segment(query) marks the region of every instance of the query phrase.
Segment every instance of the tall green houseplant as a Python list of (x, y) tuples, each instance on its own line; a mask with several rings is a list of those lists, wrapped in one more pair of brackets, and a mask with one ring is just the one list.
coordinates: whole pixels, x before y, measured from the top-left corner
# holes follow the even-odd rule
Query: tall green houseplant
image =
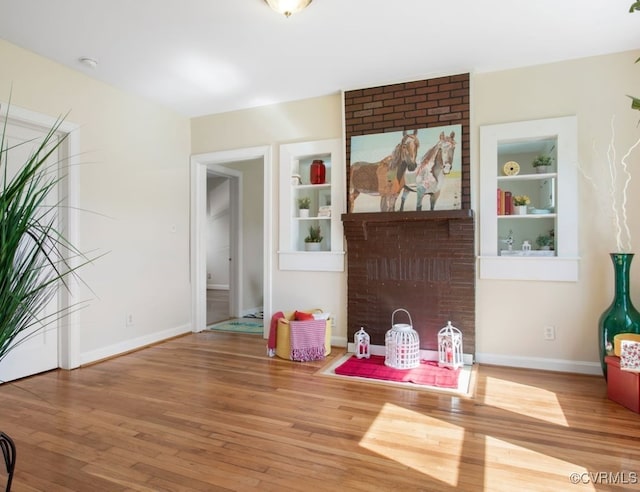
[[(68, 241), (59, 229), (57, 217), (60, 203), (51, 203), (53, 192), (62, 178), (58, 172), (58, 163), (49, 164), (66, 137), (58, 132), (63, 120), (59, 119), (40, 140), (16, 144), (34, 146), (29, 157), (15, 171), (16, 163), (9, 164), (9, 154), (16, 148), (10, 146), (7, 135), (8, 110), (3, 116), (2, 131), (0, 138), (0, 363), (12, 349), (40, 331), (47, 328), (67, 313), (57, 310), (52, 313), (44, 310), (59, 289), (67, 287), (66, 280), (90, 260)], [(77, 265), (70, 264), (76, 258), (82, 258)]]

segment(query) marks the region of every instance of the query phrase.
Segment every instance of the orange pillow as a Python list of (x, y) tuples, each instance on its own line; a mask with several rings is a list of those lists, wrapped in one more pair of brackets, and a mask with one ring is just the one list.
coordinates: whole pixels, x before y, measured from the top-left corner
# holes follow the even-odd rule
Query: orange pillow
[(312, 320), (314, 319), (313, 314), (303, 312), (295, 311), (294, 316), (294, 320), (297, 321), (303, 321)]

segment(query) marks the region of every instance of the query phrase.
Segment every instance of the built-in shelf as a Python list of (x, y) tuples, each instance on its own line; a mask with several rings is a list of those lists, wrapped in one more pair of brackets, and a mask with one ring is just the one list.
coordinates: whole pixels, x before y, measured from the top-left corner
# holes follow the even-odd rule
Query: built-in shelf
[[(575, 116), (483, 126), (480, 130), (480, 184), (481, 188), (480, 221), (480, 246), (479, 269), (480, 278), (489, 279), (545, 280), (556, 281), (577, 281), (578, 275), (577, 193), (577, 125)], [(505, 190), (510, 196), (527, 195), (531, 201), (527, 215), (513, 215), (504, 206), (510, 198), (504, 198)], [(540, 173), (532, 164), (536, 156), (542, 154), (552, 156), (552, 163), (547, 172)], [(552, 251), (537, 250), (536, 238), (547, 235), (552, 237)], [(514, 169), (507, 169), (513, 160), (519, 168), (514, 175), (507, 175)], [(523, 247), (526, 240), (535, 251), (526, 251)], [(510, 243), (513, 250), (507, 250)]]
[[(279, 266), (283, 270), (330, 271), (344, 271), (344, 246), (343, 231), (340, 216), (344, 209), (343, 179), (331, 179), (335, 176), (345, 176), (341, 139), (331, 139), (318, 141), (284, 144), (280, 146), (280, 187)], [(310, 169), (314, 160), (322, 160), (326, 169), (325, 184), (310, 184)], [(320, 251), (306, 251), (305, 240), (311, 226), (320, 228), (322, 239), (319, 245)], [(310, 202), (308, 217), (301, 217), (298, 205), (299, 198), (308, 198)]]

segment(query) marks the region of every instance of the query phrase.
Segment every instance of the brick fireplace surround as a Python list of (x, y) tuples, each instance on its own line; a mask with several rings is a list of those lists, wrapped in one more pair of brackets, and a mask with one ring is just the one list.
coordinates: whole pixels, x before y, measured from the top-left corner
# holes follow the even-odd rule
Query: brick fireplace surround
[[(464, 353), (475, 354), (475, 283), (474, 220), (471, 210), (454, 211), (367, 213), (343, 214), (343, 221), (348, 250), (348, 335), (351, 342), (355, 333), (361, 326), (370, 334), (372, 345), (384, 345), (384, 335), (391, 327), (391, 315), (396, 308), (404, 308), (410, 313), (414, 329), (419, 333), (421, 349), (437, 350), (437, 332), (450, 321), (463, 332)], [(408, 322), (405, 313), (398, 313), (395, 320), (398, 324)]]
[[(437, 350), (437, 332), (450, 321), (463, 332), (464, 353), (475, 355), (475, 275), (474, 216), (470, 208), (469, 73), (344, 92), (345, 110), (346, 156), (349, 163), (351, 136), (460, 124), (462, 128), (459, 148), (462, 158), (462, 209), (446, 211), (355, 213), (342, 214), (342, 218), (347, 244), (348, 302), (347, 317), (349, 342), (361, 326), (370, 334), (372, 345), (384, 345), (384, 336), (391, 327), (391, 317), (394, 309), (405, 308), (412, 316), (413, 328), (419, 333), (421, 350)], [(395, 323), (408, 322), (405, 313), (397, 313)]]

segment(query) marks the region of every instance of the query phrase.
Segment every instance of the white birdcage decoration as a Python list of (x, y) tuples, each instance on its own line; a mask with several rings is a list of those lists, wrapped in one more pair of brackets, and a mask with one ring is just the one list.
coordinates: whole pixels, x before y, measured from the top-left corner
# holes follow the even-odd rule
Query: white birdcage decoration
[(439, 366), (444, 367), (458, 368), (463, 366), (462, 338), (462, 334), (460, 330), (452, 325), (449, 320), (447, 326), (441, 329), (438, 334), (438, 348)]
[(362, 326), (359, 331), (355, 333), (354, 338), (354, 342), (357, 359), (366, 358), (370, 358), (370, 336), (365, 332)]
[[(397, 369), (409, 369), (418, 367), (420, 363), (420, 345), (418, 333), (413, 329), (411, 317), (408, 311), (404, 309), (396, 309), (392, 314), (392, 328), (385, 334), (385, 349), (386, 353), (385, 360), (385, 365)], [(400, 311), (405, 312), (409, 319), (409, 324), (403, 323), (395, 324), (394, 321), (395, 314)]]

